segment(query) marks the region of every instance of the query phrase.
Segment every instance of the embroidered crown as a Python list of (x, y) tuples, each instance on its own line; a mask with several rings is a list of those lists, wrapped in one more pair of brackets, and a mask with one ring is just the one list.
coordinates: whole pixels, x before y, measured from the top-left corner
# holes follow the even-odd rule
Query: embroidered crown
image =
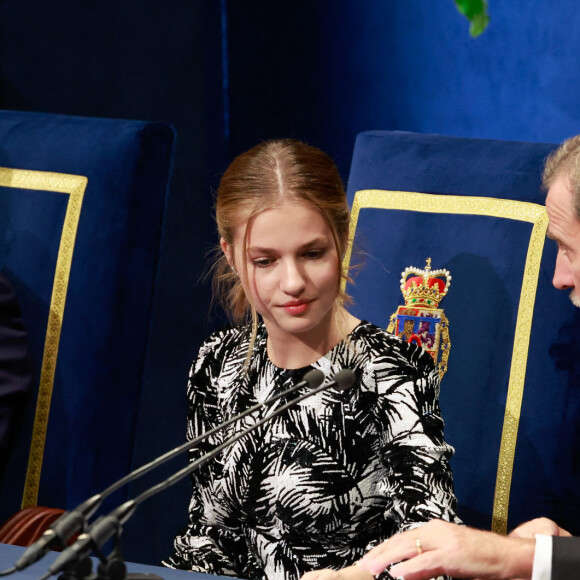
[(421, 306), (425, 308), (437, 308), (440, 302), (447, 293), (452, 279), (449, 271), (444, 269), (431, 271), (431, 258), (427, 258), (425, 270), (421, 270), (412, 266), (408, 267), (402, 272), (401, 283), (401, 289), (405, 302), (406, 306)]

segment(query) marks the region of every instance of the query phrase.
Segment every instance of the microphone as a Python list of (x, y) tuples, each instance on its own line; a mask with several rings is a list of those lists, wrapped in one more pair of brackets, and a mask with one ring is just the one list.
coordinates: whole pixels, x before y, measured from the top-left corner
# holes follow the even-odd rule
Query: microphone
[(304, 379), (288, 389), (271, 397), (262, 403), (258, 403), (211, 429), (160, 456), (123, 477), (100, 493), (89, 498), (71, 511), (65, 513), (48, 528), (38, 540), (28, 547), (14, 565), (14, 571), (21, 570), (41, 559), (52, 547), (64, 548), (67, 541), (76, 533), (85, 530), (89, 519), (101, 505), (104, 499), (121, 487), (131, 482), (193, 447), (203, 440), (234, 423), (264, 407), (270, 406), (275, 402), (305, 387), (313, 389), (319, 386), (324, 380), (324, 373), (317, 369), (313, 369), (304, 375)]
[[(112, 514), (97, 519), (90, 527), (87, 531), (80, 535), (76, 541), (69, 547), (64, 550), (55, 560), (42, 578), (45, 580), (51, 576), (69, 569), (73, 564), (89, 554), (93, 547), (99, 548), (114, 535), (120, 534), (121, 530), (121, 521)], [(90, 574), (90, 567), (87, 572)]]
[(346, 368), (339, 371), (334, 375), (333, 380), (329, 384), (325, 386), (325, 389), (333, 386), (336, 391), (343, 392), (350, 388), (354, 382), (356, 378), (355, 372), (350, 369)]
[[(224, 450), (271, 419), (312, 396), (331, 387), (340, 392), (347, 390), (354, 383), (356, 376), (351, 369), (343, 369), (336, 373), (330, 382), (320, 385), (321, 381), (318, 374), (314, 376), (318, 384), (305, 393), (280, 406), (252, 425), (241, 431), (160, 483), (150, 488), (131, 500), (127, 501), (115, 509), (106, 516), (98, 519), (73, 545), (65, 549), (50, 567), (48, 573), (40, 580), (45, 580), (50, 576), (61, 572), (80, 558), (87, 555), (91, 549), (100, 550), (103, 544), (114, 535), (120, 535), (122, 525), (127, 521), (142, 502), (176, 483), (185, 477), (191, 474)], [(276, 396), (276, 401), (288, 392), (284, 393)], [(267, 401), (272, 402), (273, 397)], [(296, 390), (293, 386), (290, 390)]]
[(55, 521), (42, 535), (37, 541), (30, 545), (16, 562), (13, 567), (15, 571), (23, 570), (42, 558), (51, 548), (56, 547), (62, 549), (70, 538), (76, 533), (85, 529), (88, 518), (94, 513), (99, 506), (104, 496), (96, 495), (90, 498), (78, 506), (73, 511), (66, 512)]

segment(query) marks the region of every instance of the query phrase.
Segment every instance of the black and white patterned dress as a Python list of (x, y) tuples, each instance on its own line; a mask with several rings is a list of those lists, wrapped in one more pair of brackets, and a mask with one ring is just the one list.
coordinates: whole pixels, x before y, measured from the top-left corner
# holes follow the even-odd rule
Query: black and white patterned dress
[[(434, 518), (456, 521), (452, 478), (448, 461), (454, 450), (443, 440), (443, 423), (438, 402), (439, 379), (430, 356), (419, 347), (404, 342), (367, 322), (361, 322), (350, 335), (312, 366), (297, 370), (280, 369), (270, 362), (266, 353), (266, 328), (261, 324), (247, 373), (244, 369), (250, 330), (241, 326), (213, 334), (202, 346), (191, 370), (188, 386), (188, 438), (192, 438), (258, 402), (263, 401), (300, 380), (309, 369), (318, 368), (329, 378), (345, 366), (355, 371), (358, 380), (347, 392), (323, 391), (251, 432), (195, 473), (188, 529), (174, 540), (174, 553), (164, 564), (172, 567), (243, 578), (296, 579), (307, 571), (322, 568), (341, 568), (355, 562), (375, 545), (399, 531), (412, 528)], [(192, 454), (192, 460), (256, 421), (255, 415), (202, 443)]]

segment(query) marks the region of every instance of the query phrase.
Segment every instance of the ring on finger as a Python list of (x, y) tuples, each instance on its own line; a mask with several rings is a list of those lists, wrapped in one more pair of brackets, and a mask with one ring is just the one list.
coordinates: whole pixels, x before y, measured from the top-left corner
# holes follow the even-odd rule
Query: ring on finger
[(415, 541), (415, 545), (417, 553), (417, 555), (421, 555), (423, 552), (423, 550), (421, 546), (421, 542), (419, 538), (416, 538)]

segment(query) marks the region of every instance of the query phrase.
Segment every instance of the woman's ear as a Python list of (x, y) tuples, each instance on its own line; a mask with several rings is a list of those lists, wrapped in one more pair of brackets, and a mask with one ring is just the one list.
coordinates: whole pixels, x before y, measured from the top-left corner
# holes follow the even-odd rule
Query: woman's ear
[(343, 243), (343, 247), (342, 254), (340, 257), (341, 261), (343, 260), (347, 252), (348, 248), (348, 243), (349, 239), (348, 237), (348, 233), (346, 233), (342, 241)]
[(220, 246), (230, 266), (234, 265), (233, 264), (232, 248), (226, 241), (222, 236), (220, 239)]

